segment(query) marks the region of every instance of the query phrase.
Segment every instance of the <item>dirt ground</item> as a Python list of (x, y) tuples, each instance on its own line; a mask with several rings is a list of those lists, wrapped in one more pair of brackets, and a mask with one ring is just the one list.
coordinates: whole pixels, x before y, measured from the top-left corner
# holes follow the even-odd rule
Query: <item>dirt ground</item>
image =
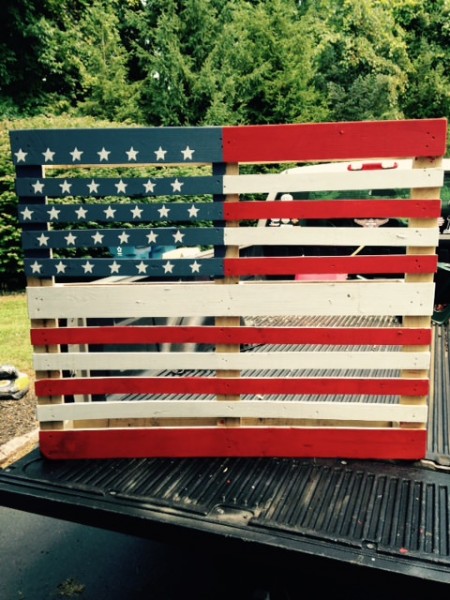
[(14, 438), (21, 436), (32, 431), (37, 427), (36, 414), (36, 400), (33, 389), (32, 383), (30, 389), (25, 397), (19, 400), (0, 400), (0, 447)]

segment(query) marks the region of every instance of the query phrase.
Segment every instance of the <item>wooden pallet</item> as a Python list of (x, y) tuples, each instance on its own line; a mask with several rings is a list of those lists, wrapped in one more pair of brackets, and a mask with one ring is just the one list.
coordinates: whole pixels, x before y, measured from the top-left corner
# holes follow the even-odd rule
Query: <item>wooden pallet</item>
[[(204, 128), (153, 128), (11, 131), (11, 147), (16, 170), (35, 367), (41, 451), (49, 458), (74, 458), (220, 456), (269, 456), (418, 459), (426, 453), (427, 398), (430, 392), (430, 348), (440, 200), (443, 172), (439, 165), (446, 148), (446, 120), (431, 120)], [(414, 156), (413, 170), (370, 168), (347, 174), (288, 176), (269, 171), (267, 165), (341, 160), (393, 161)], [(406, 221), (409, 227), (256, 227), (259, 219), (297, 219), (399, 218)], [(329, 200), (307, 201), (294, 198), (301, 191), (379, 190), (411, 188), (410, 199)], [(330, 325), (324, 327), (251, 325), (249, 317), (295, 319), (299, 316), (331, 317)], [(401, 316), (401, 327), (334, 326), (332, 318), (350, 317)], [(394, 278), (335, 281), (294, 280), (297, 275), (350, 274), (402, 274)], [(243, 247), (284, 248), (283, 256), (242, 256), (239, 249)], [(369, 256), (339, 254), (339, 247), (379, 246), (381, 253)], [(302, 256), (290, 249), (317, 245), (330, 247), (330, 256)], [(128, 249), (145, 247), (151, 250), (174, 247), (170, 254), (129, 255)], [(265, 201), (266, 194), (293, 193), (292, 202)], [(272, 348), (266, 352), (242, 352), (240, 348), (265, 344)], [(314, 344), (312, 351), (286, 351), (296, 344)], [(398, 253), (385, 255), (382, 247), (397, 247)], [(139, 400), (113, 400), (138, 394)], [(294, 377), (299, 368), (307, 374)], [(179, 399), (188, 392), (192, 399)]]

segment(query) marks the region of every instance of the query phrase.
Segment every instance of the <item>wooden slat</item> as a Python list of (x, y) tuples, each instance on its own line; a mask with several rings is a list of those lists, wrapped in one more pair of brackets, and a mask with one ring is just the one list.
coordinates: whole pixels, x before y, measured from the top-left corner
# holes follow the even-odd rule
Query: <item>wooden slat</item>
[(157, 343), (248, 344), (289, 344), (366, 345), (400, 346), (405, 345), (427, 345), (431, 343), (431, 328), (375, 327), (325, 327), (321, 326), (277, 327), (255, 327), (251, 326), (229, 327), (199, 326), (140, 326), (136, 325), (118, 326), (91, 327), (31, 328), (31, 341), (34, 346), (53, 344), (144, 344)]
[[(225, 316), (240, 315), (244, 316), (333, 315), (420, 315), (433, 309), (434, 283), (353, 282), (323, 283), (305, 283), (295, 282), (265, 283), (251, 282), (238, 285), (223, 286), (199, 283), (185, 284), (125, 284), (112, 287), (107, 285), (83, 285), (49, 288), (31, 288), (27, 290), (30, 318), (66, 318), (75, 317), (98, 318), (121, 318), (163, 316), (214, 316), (218, 314)], [(405, 293), (408, 299), (405, 307)], [(260, 301), (264, 293), (264, 303)]]
[(126, 203), (118, 203), (114, 201), (107, 204), (96, 203), (72, 204), (48, 203), (45, 208), (23, 201), (18, 208), (19, 222), (24, 224), (53, 222), (57, 217), (58, 223), (71, 223), (84, 224), (89, 221), (115, 223), (146, 223), (160, 220), (164, 215), (174, 222), (190, 222), (194, 220), (215, 220), (223, 217), (222, 203), (192, 203), (178, 202), (162, 203), (158, 202), (144, 203), (140, 202)]
[(283, 369), (287, 370), (308, 369), (316, 370), (353, 369), (369, 370), (374, 369), (428, 369), (430, 365), (430, 352), (409, 352), (331, 351), (290, 351), (282, 352), (269, 351), (254, 353), (250, 352), (242, 353), (237, 352), (229, 353), (223, 351), (209, 352), (69, 352), (58, 354), (35, 354), (33, 358), (35, 370), (81, 370), (85, 369), (98, 370), (176, 370), (206, 369), (211, 370), (239, 370), (256, 369), (260, 370)]
[[(180, 229), (144, 229), (129, 233), (125, 230), (84, 230), (45, 231), (39, 230), (23, 234), (23, 245), (24, 249), (41, 248), (96, 248), (122, 246), (145, 246), (150, 248), (156, 245), (175, 245), (179, 247), (196, 247), (200, 245), (212, 245), (235, 244), (244, 246), (250, 244), (274, 244), (282, 246), (292, 244), (332, 245), (328, 239), (332, 240), (334, 245), (340, 244), (346, 246), (357, 244), (403, 247), (407, 245), (422, 246), (439, 242), (434, 229), (424, 227), (418, 228), (391, 227), (387, 228), (341, 227), (334, 228), (306, 227), (263, 227), (259, 228), (249, 227), (239, 227), (233, 232), (220, 228), (184, 230)], [(149, 242), (153, 235), (157, 242)]]
[(154, 418), (186, 418), (194, 416), (200, 418), (211, 417), (220, 418), (237, 417), (242, 418), (305, 419), (367, 421), (379, 420), (383, 421), (425, 423), (427, 418), (427, 407), (392, 404), (317, 402), (246, 401), (179, 401), (173, 400), (169, 401), (153, 400), (145, 401), (73, 403), (62, 405), (39, 405), (37, 413), (38, 419), (45, 421), (70, 420)]
[(78, 430), (61, 432), (53, 431), (40, 432), (40, 447), (43, 455), (51, 459), (118, 458), (162, 457), (259, 457), (263, 456), (316, 458), (341, 457), (364, 459), (397, 459), (412, 460), (424, 458), (426, 450), (426, 430), (371, 429), (303, 428), (284, 427), (276, 428), (248, 428), (244, 427), (222, 428), (212, 427), (203, 429), (195, 428), (190, 429), (174, 428), (169, 430), (161, 428), (141, 429)]
[(297, 257), (285, 257), (275, 258), (271, 257), (257, 258), (230, 259), (225, 262), (224, 269), (226, 274), (245, 275), (290, 274), (334, 273), (339, 274), (362, 274), (434, 273), (437, 269), (437, 256), (411, 255), (375, 255), (369, 256)]
[[(175, 163), (188, 164), (218, 161), (222, 161), (222, 129), (218, 127), (174, 127), (134, 128), (74, 129), (14, 130), (9, 133), (15, 164), (56, 166), (107, 165), (168, 164)], [(183, 152), (190, 148), (194, 153)], [(21, 149), (23, 154), (16, 155)]]
[(46, 196), (50, 198), (62, 198), (70, 196), (90, 198), (95, 197), (101, 198), (107, 196), (137, 197), (156, 196), (182, 196), (222, 193), (222, 182), (220, 178), (209, 176), (199, 176), (193, 175), (188, 177), (184, 176), (174, 177), (118, 177), (114, 178), (98, 177), (83, 178), (63, 177), (43, 179), (34, 179), (29, 178), (18, 181), (16, 187), (18, 194), (30, 196)]
[(441, 201), (437, 199), (424, 201), (414, 200), (384, 200), (380, 199), (374, 200), (344, 200), (338, 199), (316, 200), (293, 200), (289, 202), (271, 201), (260, 201), (242, 202), (238, 205), (224, 206), (224, 219), (230, 220), (289, 218), (313, 219), (362, 218), (405, 218), (409, 217), (430, 218), (440, 217), (441, 212)]
[(392, 170), (369, 171), (326, 173), (291, 174), (287, 176), (283, 174), (269, 175), (241, 175), (237, 176), (227, 175), (223, 177), (223, 189), (225, 193), (237, 193), (241, 194), (256, 193), (268, 193), (314, 191), (397, 189), (433, 187), (442, 186), (444, 175), (442, 168), (424, 169), (396, 171)]
[(348, 160), (370, 158), (409, 158), (413, 156), (443, 156), (446, 151), (446, 137), (447, 123), (446, 119), (428, 119), (424, 120), (413, 120), (368, 122), (350, 122), (306, 124), (225, 127), (224, 132), (224, 161), (245, 163), (266, 162), (287, 162)]
[(438, 242), (439, 231), (431, 228), (397, 227), (370, 228), (358, 227), (284, 227), (280, 228), (262, 227), (242, 227), (234, 229), (226, 230), (224, 234), (224, 240), (226, 244), (244, 245), (304, 245), (347, 246), (351, 245), (390, 246), (398, 247), (413, 246), (421, 247), (426, 246), (436, 246)]
[(261, 395), (280, 394), (292, 395), (307, 394), (361, 394), (418, 396), (427, 394), (429, 390), (429, 383), (427, 379), (403, 378), (350, 378), (328, 377), (306, 378), (274, 378), (256, 377), (248, 378), (182, 377), (141, 377), (137, 378), (121, 377), (100, 377), (40, 380), (36, 385), (36, 394), (40, 397), (59, 395), (82, 394), (187, 394), (191, 393), (203, 395), (214, 394), (230, 395), (245, 394), (257, 394)]

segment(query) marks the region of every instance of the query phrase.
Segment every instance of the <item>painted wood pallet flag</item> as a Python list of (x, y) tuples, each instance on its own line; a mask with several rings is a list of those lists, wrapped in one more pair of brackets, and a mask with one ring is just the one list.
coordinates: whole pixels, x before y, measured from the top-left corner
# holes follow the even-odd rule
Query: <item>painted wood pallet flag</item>
[[(446, 149), (446, 119), (228, 127), (88, 129), (10, 131), (12, 155), (15, 166), (34, 360), (41, 451), (52, 459), (132, 457), (266, 456), (419, 459), (425, 455), (428, 394), (430, 390), (431, 329), (442, 172), (441, 161)], [(355, 171), (281, 173), (280, 165), (363, 160)], [(353, 220), (372, 218), (395, 221), (393, 227), (358, 227)], [(412, 168), (398, 169), (398, 159), (412, 159)], [(290, 194), (291, 202), (279, 202), (282, 193)], [(306, 194), (320, 194), (320, 199), (304, 199)]]

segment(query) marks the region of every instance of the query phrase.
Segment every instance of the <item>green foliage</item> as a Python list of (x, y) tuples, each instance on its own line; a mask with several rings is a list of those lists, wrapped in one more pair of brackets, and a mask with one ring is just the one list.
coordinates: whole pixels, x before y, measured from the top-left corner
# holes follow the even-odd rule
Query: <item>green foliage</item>
[(412, 66), (409, 76), (407, 90), (400, 102), (407, 117), (423, 118), (450, 115), (450, 0), (401, 0), (392, 4), (392, 9), (395, 20), (404, 30), (408, 49), (408, 53)]
[(2, 288), (20, 288), (24, 281), (8, 133), (11, 128), (102, 126), (99, 121), (157, 126), (311, 122), (324, 121), (440, 117), (450, 117), (450, 0), (270, 0), (46, 0), (3, 0), (0, 34), (0, 110), (3, 120), (0, 130), (0, 274)]
[(104, 119), (123, 121), (132, 118), (138, 120), (134, 101), (135, 95), (135, 86), (128, 82), (126, 51), (121, 42), (118, 27), (119, 23), (115, 8), (116, 2), (97, 2), (86, 9), (75, 27), (75, 23), (70, 23), (71, 27), (61, 36), (67, 62), (75, 74), (74, 95), (77, 102), (77, 111), (82, 114), (89, 115)]
[(367, 0), (320, 0), (309, 5), (304, 15), (315, 38), (316, 84), (325, 96), (332, 120), (350, 120), (389, 119), (402, 118), (402, 112), (399, 105), (399, 98), (406, 90), (408, 73), (411, 68), (407, 52), (403, 29), (398, 27), (390, 10), (382, 7), (380, 3)]
[(147, 2), (137, 26), (137, 54), (143, 79), (140, 86), (140, 106), (146, 122), (164, 125), (295, 122), (301, 120), (319, 120), (326, 115), (312, 81), (313, 74), (311, 37), (299, 19), (297, 3), (292, 0), (274, 0), (270, 3), (229, 2), (221, 3), (204, 0), (188, 0), (181, 2), (167, 0), (163, 3)]
[(0, 111), (8, 118), (44, 113), (86, 115), (104, 119), (156, 125), (217, 124), (411, 118), (449, 116), (450, 110), (450, 0), (301, 0), (137, 0), (3, 0), (0, 36)]
[(283, 0), (274, 0), (270, 3), (235, 3), (229, 22), (225, 24), (216, 44), (205, 65), (205, 78), (215, 90), (205, 120), (216, 124), (223, 121), (224, 114), (229, 116), (226, 122), (237, 123), (276, 123), (283, 122), (316, 121), (326, 118), (327, 112), (313, 85), (313, 50), (311, 36), (299, 16), (296, 3)]

